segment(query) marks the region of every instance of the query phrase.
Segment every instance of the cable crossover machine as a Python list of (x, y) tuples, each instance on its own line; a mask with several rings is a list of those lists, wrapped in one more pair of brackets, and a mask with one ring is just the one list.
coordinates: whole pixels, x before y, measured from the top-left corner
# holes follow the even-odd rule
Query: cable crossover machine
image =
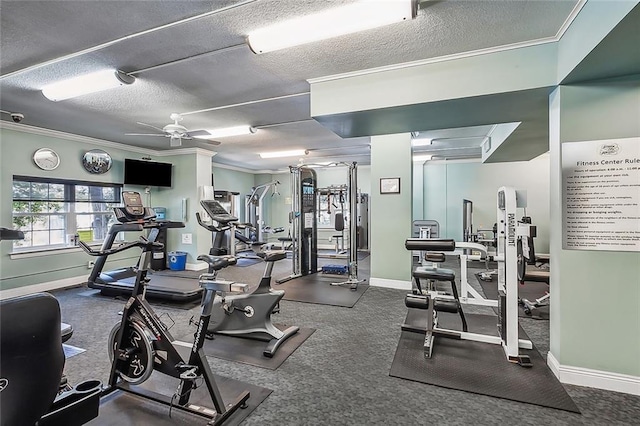
[[(317, 223), (317, 173), (308, 165), (289, 166), (291, 175), (292, 210), (289, 218), (292, 225), (293, 264), (292, 274), (276, 281), (279, 284), (287, 281), (318, 272)], [(350, 241), (348, 253), (348, 279), (342, 282), (331, 283), (333, 285), (346, 285), (355, 291), (360, 283), (366, 281), (358, 278), (357, 227), (352, 224), (349, 228), (349, 237)], [(348, 184), (347, 188), (349, 203), (349, 213), (352, 223), (357, 216), (357, 205), (358, 199), (357, 186), (357, 162), (345, 163), (331, 163), (331, 165), (348, 166)]]

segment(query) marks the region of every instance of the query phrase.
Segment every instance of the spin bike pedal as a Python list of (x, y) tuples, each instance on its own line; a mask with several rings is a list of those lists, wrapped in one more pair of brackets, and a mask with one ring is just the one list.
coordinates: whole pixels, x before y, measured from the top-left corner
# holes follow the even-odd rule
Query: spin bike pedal
[(198, 377), (197, 370), (197, 366), (185, 364), (178, 364), (177, 366), (176, 364), (176, 369), (179, 373), (180, 377), (180, 379), (185, 380), (193, 380), (197, 378)]
[(518, 365), (519, 365), (526, 368), (531, 368), (533, 365), (529, 356), (527, 355), (519, 355), (517, 359), (517, 361)]

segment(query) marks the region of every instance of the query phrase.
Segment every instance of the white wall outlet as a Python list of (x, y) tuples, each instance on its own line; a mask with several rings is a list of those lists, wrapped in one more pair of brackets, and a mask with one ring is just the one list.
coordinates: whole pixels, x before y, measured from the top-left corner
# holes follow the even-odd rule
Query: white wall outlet
[(192, 244), (192, 234), (190, 233), (184, 233), (186, 234), (181, 234), (182, 236), (182, 244)]

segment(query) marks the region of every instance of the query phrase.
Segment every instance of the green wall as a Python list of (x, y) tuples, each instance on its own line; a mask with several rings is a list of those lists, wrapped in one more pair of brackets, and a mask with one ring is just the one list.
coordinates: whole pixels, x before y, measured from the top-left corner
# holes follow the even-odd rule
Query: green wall
[[(411, 277), (411, 253), (404, 248), (404, 242), (411, 234), (412, 204), (412, 163), (411, 140), (410, 134), (396, 134), (398, 135), (371, 136), (371, 195), (370, 199), (371, 271), (371, 283), (376, 285), (376, 280), (402, 281), (398, 284), (408, 288)], [(379, 183), (381, 178), (395, 178), (399, 176), (401, 186), (399, 194), (380, 194)], [(387, 281), (387, 284), (394, 285)]]
[[(53, 137), (21, 132), (2, 128), (0, 132), (0, 197), (2, 201), (2, 208), (0, 212), (0, 226), (12, 227), (12, 183), (13, 175), (18, 175), (81, 180), (112, 183), (122, 183), (124, 158), (140, 158), (143, 154), (119, 149), (105, 149), (112, 157), (114, 163), (110, 171), (102, 175), (91, 175), (82, 167), (81, 158), (85, 152), (98, 147), (64, 139), (60, 137)], [(4, 290), (23, 286), (85, 275), (89, 273), (87, 265), (91, 257), (78, 248), (46, 253), (41, 255), (11, 260), (10, 255), (13, 246), (10, 241), (0, 243), (0, 274), (1, 280), (0, 289)], [(32, 155), (36, 150), (43, 147), (53, 148), (61, 158), (60, 166), (52, 171), (43, 171), (33, 164)], [(112, 260), (106, 264), (108, 268), (130, 265), (138, 257), (123, 253), (113, 257), (117, 259), (126, 259), (119, 262)]]
[[(496, 220), (496, 209), (497, 189), (502, 186), (510, 186), (527, 192), (527, 205), (526, 214), (531, 217), (537, 228), (538, 234), (535, 241), (535, 248), (538, 253), (549, 253), (549, 156), (545, 154), (533, 160), (521, 162), (499, 163), (481, 163), (477, 161), (465, 161), (427, 162), (422, 168), (423, 174), (414, 171), (415, 180), (419, 178), (422, 190), (414, 195), (414, 206), (423, 203), (422, 216), (413, 219), (424, 219), (437, 220), (440, 225), (440, 237), (462, 241), (462, 207), (463, 199), (471, 200), (473, 204), (473, 229), (491, 229)], [(518, 218), (524, 216), (525, 210), (518, 209)], [(414, 169), (421, 167), (414, 163)]]
[[(196, 181), (197, 167), (195, 150), (186, 149), (179, 155), (161, 156), (151, 150), (137, 149), (126, 149), (121, 145), (112, 143), (92, 144), (85, 138), (37, 129), (27, 129), (23, 131), (1, 128), (0, 133), (0, 226), (12, 227), (12, 175), (33, 176), (115, 183), (122, 183), (124, 158), (150, 157), (154, 160), (173, 163), (173, 188), (152, 188), (151, 193), (146, 195), (143, 187), (129, 186), (124, 189), (140, 191), (146, 204), (150, 198), (152, 206), (167, 206), (168, 219), (181, 220), (182, 213), (181, 200), (185, 198), (192, 201), (197, 201), (197, 188)], [(87, 265), (91, 258), (78, 247), (29, 255), (18, 255), (11, 259), (12, 244), (4, 241), (0, 246), (0, 289), (5, 290), (35, 284), (87, 276), (89, 272)], [(99, 148), (105, 150), (112, 156), (113, 165), (110, 171), (101, 175), (92, 175), (85, 171), (81, 163), (81, 158), (86, 151)], [(195, 232), (196, 222), (192, 217), (194, 210), (188, 216), (185, 230), (170, 230), (167, 251), (180, 250), (188, 252), (190, 263), (197, 255), (196, 245), (181, 245), (180, 234), (187, 232)], [(60, 165), (56, 170), (46, 172), (36, 167), (32, 161), (33, 152), (42, 147), (53, 148), (61, 157)], [(129, 251), (111, 257), (104, 269), (130, 266), (136, 262), (139, 254)], [(126, 239), (136, 238), (136, 234), (129, 234)], [(207, 174), (211, 173), (209, 160)]]
[(636, 376), (640, 375), (640, 253), (625, 252), (562, 250), (562, 214), (563, 208), (561, 170), (562, 143), (634, 137), (640, 137), (640, 75), (622, 79), (559, 87), (552, 95), (550, 104), (551, 122), (551, 221), (553, 225), (551, 236), (551, 256), (553, 260), (551, 271), (551, 353), (561, 364)]

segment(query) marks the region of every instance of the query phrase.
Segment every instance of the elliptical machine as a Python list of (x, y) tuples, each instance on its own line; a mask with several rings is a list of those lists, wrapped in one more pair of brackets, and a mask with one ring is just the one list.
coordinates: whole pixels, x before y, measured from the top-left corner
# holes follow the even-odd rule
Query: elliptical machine
[[(271, 317), (285, 293), (284, 290), (275, 290), (271, 288), (271, 274), (275, 262), (286, 258), (286, 251), (265, 251), (257, 253), (266, 263), (264, 273), (257, 288), (250, 294), (227, 295), (223, 292), (216, 294), (208, 329), (208, 335), (211, 339), (216, 334), (248, 338), (269, 342), (263, 352), (264, 356), (271, 358), (285, 341), (299, 331), (299, 327), (291, 326), (284, 330), (278, 329), (272, 322)], [(219, 223), (226, 223), (225, 215), (230, 216), (216, 200), (202, 200), (201, 205), (212, 219)], [(206, 255), (199, 255), (198, 260), (207, 262), (209, 266), (208, 272), (211, 276), (211, 280), (222, 285), (231, 285), (236, 283), (217, 279), (218, 270), (214, 268), (219, 262), (220, 256)], [(237, 263), (235, 256), (223, 256), (228, 260), (226, 266)], [(206, 229), (211, 230), (209, 226), (201, 220), (200, 214), (196, 213), (198, 221)]]

